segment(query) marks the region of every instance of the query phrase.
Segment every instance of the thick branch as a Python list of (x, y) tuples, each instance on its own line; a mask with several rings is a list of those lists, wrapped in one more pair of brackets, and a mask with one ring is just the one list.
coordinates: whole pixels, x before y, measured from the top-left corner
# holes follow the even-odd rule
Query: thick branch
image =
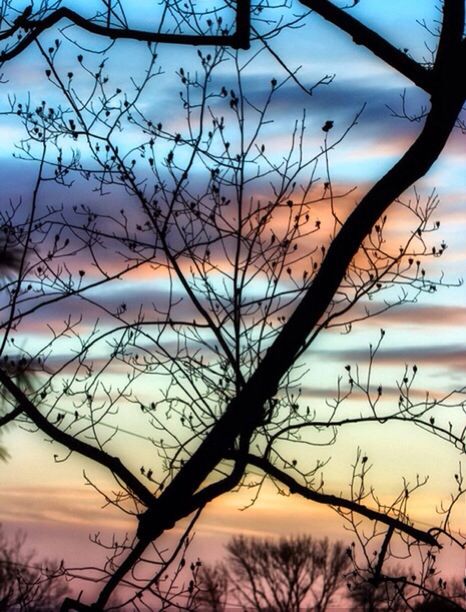
[(344, 508), (373, 520), (389, 525), (391, 528), (396, 529), (412, 537), (419, 542), (423, 542), (432, 546), (439, 546), (435, 537), (429, 533), (418, 529), (398, 519), (383, 512), (374, 510), (360, 503), (340, 497), (335, 495), (316, 492), (297, 482), (294, 478), (265, 459), (250, 454), (246, 457), (248, 463), (257, 467), (273, 478), (287, 486), (292, 494), (298, 494), (307, 499), (322, 504), (339, 508)]
[(121, 564), (121, 565), (114, 570), (109, 580), (101, 592), (96, 603), (93, 607), (97, 610), (102, 610), (114, 590), (125, 575), (140, 559), (148, 545), (150, 541), (144, 540), (146, 541), (139, 540), (136, 544)]
[[(461, 48), (463, 40), (464, 30), (465, 8), (464, 1), (460, 0), (444, 0), (443, 7), (443, 24), (437, 51), (434, 73), (443, 72), (447, 69), (448, 75), (458, 73), (454, 75), (466, 81), (464, 66), (461, 62)], [(437, 84), (441, 87), (441, 82)], [(453, 67), (453, 73), (450, 72)]]
[(152, 494), (122, 463), (118, 457), (114, 457), (102, 450), (94, 447), (62, 431), (49, 422), (37, 409), (21, 390), (1, 368), (0, 371), (0, 382), (5, 388), (15, 399), (18, 403), (18, 409), (26, 414), (40, 430), (57, 442), (61, 444), (73, 452), (76, 452), (94, 461), (107, 468), (116, 476), (124, 482), (145, 505), (150, 507), (153, 504), (154, 498)]
[[(300, 0), (301, 3), (321, 16), (351, 36), (356, 44), (364, 46), (382, 60), (428, 93), (433, 93), (433, 81), (431, 73), (371, 29), (360, 22), (347, 12), (337, 7), (328, 0)], [(458, 4), (463, 4), (457, 0), (452, 0)]]
[(237, 0), (236, 32), (236, 43), (232, 45), (234, 48), (243, 49), (249, 49), (250, 45), (251, 17), (251, 0)]
[[(1, 39), (14, 34), (20, 27), (27, 31), (26, 35), (9, 50), (0, 52), (0, 62), (7, 61), (19, 55), (46, 30), (54, 26), (62, 20), (67, 20), (89, 32), (112, 40), (121, 39), (128, 39), (142, 42), (180, 44), (192, 46), (201, 45), (211, 45), (228, 46), (245, 49), (249, 48), (249, 22), (246, 17), (244, 6), (239, 12), (236, 32), (232, 35), (197, 35), (166, 33), (128, 28), (115, 28), (100, 24), (66, 7), (61, 7), (41, 19), (19, 18), (11, 30), (2, 33)], [(243, 29), (248, 27), (247, 32)]]
[(112, 575), (100, 594), (96, 603), (88, 605), (81, 602), (75, 599), (66, 597), (60, 609), (60, 612), (86, 612), (90, 611), (97, 612), (103, 610), (105, 605), (113, 591), (123, 577), (140, 559), (148, 543), (139, 541), (121, 564)]
[(23, 412), (22, 408), (18, 406), (13, 410), (9, 413), (0, 418), (0, 427), (1, 427), (7, 424), (12, 421)]
[(381, 573), (390, 542), (394, 532), (395, 526), (391, 524), (385, 536), (379, 553), (376, 567), (373, 580), (374, 584), (378, 585), (381, 580)]
[(95, 611), (95, 606), (85, 604), (79, 601), (72, 598), (66, 597), (64, 600), (59, 612), (69, 612), (73, 611), (78, 612), (82, 612)]
[(234, 458), (234, 464), (230, 474), (213, 483), (207, 485), (198, 492), (190, 496), (174, 498), (170, 495), (162, 495), (157, 499), (156, 506), (153, 511), (147, 511), (139, 516), (139, 524), (137, 534), (138, 538), (145, 540), (155, 539), (154, 528), (157, 529), (157, 538), (165, 529), (173, 527), (178, 520), (204, 507), (207, 503), (229, 491), (238, 485), (244, 474), (247, 463), (246, 458), (248, 454), (251, 431), (242, 433), (241, 439), (240, 450), (236, 451)]

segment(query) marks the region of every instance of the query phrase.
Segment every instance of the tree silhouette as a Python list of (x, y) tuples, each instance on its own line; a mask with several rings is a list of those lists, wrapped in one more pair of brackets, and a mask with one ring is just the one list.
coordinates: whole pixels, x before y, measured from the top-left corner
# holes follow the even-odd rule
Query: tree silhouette
[(228, 610), (226, 601), (246, 609), (259, 610), (298, 612), (306, 606), (320, 612), (327, 610), (335, 594), (345, 583), (345, 573), (348, 569), (350, 561), (344, 546), (340, 541), (330, 544), (327, 539), (314, 540), (309, 536), (286, 537), (276, 541), (238, 536), (229, 541), (226, 547), (229, 554), (225, 565), (203, 566), (199, 574), (197, 603), (206, 605), (209, 610)]
[(436, 596), (433, 592), (413, 609), (419, 612), (430, 612), (434, 611), (443, 612), (451, 612), (465, 609), (466, 600), (464, 592), (464, 585), (462, 585), (460, 580), (453, 582), (455, 587), (454, 589), (443, 587), (439, 587), (440, 596)]
[(419, 567), (415, 569), (410, 565), (412, 558), (407, 559), (408, 563), (403, 564), (398, 560), (397, 564), (386, 567), (384, 575), (378, 575), (373, 572), (361, 571), (354, 559), (352, 551), (350, 556), (353, 560), (353, 570), (347, 574), (348, 580), (349, 599), (353, 602), (352, 610), (366, 612), (376, 612), (380, 610), (391, 610), (401, 612), (411, 610), (464, 610), (465, 597), (464, 586), (459, 579), (452, 578), (444, 579), (437, 566), (437, 556), (428, 549)]
[(222, 612), (226, 610), (228, 598), (228, 580), (227, 569), (223, 563), (216, 563), (215, 565), (203, 564), (197, 576), (197, 589), (195, 592), (193, 604), (194, 609), (206, 609), (215, 612)]
[(459, 580), (455, 580), (449, 585), (441, 579), (435, 584), (413, 582), (402, 573), (390, 572), (390, 579), (381, 582), (377, 585), (362, 581), (351, 590), (351, 598), (354, 603), (353, 610), (360, 612), (377, 612), (381, 610), (390, 610), (402, 612), (410, 610), (447, 612), (464, 610), (464, 589)]
[[(227, 27), (219, 10), (197, 14), (194, 3), (163, 3), (159, 27), (145, 31), (131, 27), (121, 2), (102, 2), (103, 9), (92, 18), (50, 2), (18, 12), (10, 1), (2, 4), (3, 63), (34, 45), (43, 60), (45, 77), (62, 102), (56, 104), (11, 99), (11, 113), (26, 129), (21, 156), (37, 162), (37, 178), (27, 213), (18, 203), (2, 210), (1, 228), (23, 255), (15, 276), (9, 274), (2, 288), (2, 397), (6, 412), (0, 424), (14, 420), (32, 425), (71, 454), (87, 458), (108, 469), (119, 489), (103, 493), (107, 501), (132, 515), (137, 523), (134, 540), (111, 545), (112, 558), (96, 577), (104, 583), (93, 609), (104, 609), (114, 590), (123, 585), (130, 593), (123, 607), (155, 595), (167, 606), (175, 601), (160, 583), (172, 564), (184, 565), (184, 542), (207, 503), (256, 479), (257, 493), (267, 478), (279, 489), (334, 508), (355, 526), (357, 515), (373, 522), (382, 541), (370, 571), (380, 580), (394, 534), (403, 534), (405, 543), (440, 546), (440, 536), (449, 533), (451, 510), (463, 493), (462, 475), (456, 474), (457, 489), (440, 525), (428, 530), (414, 526), (408, 517), (408, 498), (421, 484), (405, 488), (391, 505), (382, 504), (364, 484), (369, 465), (367, 456), (358, 454), (349, 495), (326, 492), (321, 475), (325, 462), (319, 457), (302, 466), (295, 446), (320, 447), (312, 436), (322, 434), (328, 445), (348, 423), (400, 421), (421, 427), (464, 450), (464, 433), (432, 416), (434, 409), (452, 404), (451, 393), (433, 402), (414, 400), (411, 392), (417, 365), (399, 383), (400, 401), (393, 409), (381, 409), (383, 389), (350, 364), (331, 410), (315, 415), (303, 405), (300, 368), (315, 339), (328, 328), (360, 319), (353, 307), (387, 287), (401, 286), (413, 296), (436, 290), (437, 283), (428, 279), (422, 260), (443, 254), (446, 245), (431, 246), (429, 234), (439, 228), (431, 218), (437, 200), (408, 200), (402, 195), (432, 167), (457, 123), (465, 98), (465, 81), (464, 2), (445, 0), (437, 50), (431, 63), (417, 62), (329, 0), (302, 0), (301, 5), (315, 11), (431, 96), (417, 138), (391, 169), (362, 196), (348, 215), (337, 209), (345, 194), (336, 192), (327, 167), (329, 155), (361, 117), (335, 135), (331, 118), (320, 127), (321, 145), (315, 154), (308, 153), (304, 119), (296, 124), (287, 153), (275, 156), (263, 141), (273, 103), (281, 87), (289, 80), (309, 95), (328, 78), (306, 88), (269, 45), (273, 36), (291, 34), (307, 15), (289, 15), (285, 4), (224, 3), (232, 25)], [(60, 66), (63, 40), (70, 44), (79, 33), (66, 24), (49, 47), (42, 43), (43, 36), (63, 20), (108, 41), (110, 51), (119, 38), (147, 42), (147, 68), (124, 92), (107, 77), (107, 59), (79, 49), (74, 70)], [(216, 44), (198, 51), (197, 64), (179, 68), (176, 75), (185, 127), (159, 120), (144, 104), (144, 95), (160, 75), (157, 43)], [(257, 48), (271, 53), (284, 73), (271, 81), (259, 102), (247, 93), (246, 75), (257, 56)], [(89, 183), (99, 201), (43, 206), (40, 189), (50, 181), (67, 190), (76, 176)], [(70, 315), (54, 327), (43, 347), (17, 350), (15, 336), (27, 337), (27, 323), (51, 318), (57, 307)], [(154, 427), (147, 454), (126, 454), (118, 444), (119, 416), (131, 417), (132, 432), (142, 437), (148, 426)], [(402, 207), (412, 220), (404, 245), (393, 250), (386, 245), (387, 210), (392, 204)], [(152, 283), (163, 277), (165, 284), (141, 296), (116, 290), (138, 272), (148, 273)], [(179, 544), (168, 555), (156, 547), (162, 535), (190, 517)], [(367, 402), (367, 412), (349, 416), (340, 408), (356, 392)], [(221, 80), (224, 63), (234, 66), (233, 86)], [(327, 205), (330, 229), (315, 212), (317, 203)], [(89, 610), (86, 604), (68, 598), (62, 609)], [(24, 384), (24, 373), (36, 373), (37, 383)], [(322, 162), (327, 180), (319, 182), (316, 167)], [(104, 377), (118, 371), (118, 383), (111, 385)], [(370, 353), (371, 367), (385, 332)], [(126, 202), (114, 206), (122, 192)], [(252, 38), (251, 55), (244, 55)]]
[(54, 562), (44, 561), (40, 564), (34, 561), (34, 553), (28, 553), (24, 551), (25, 536), (19, 533), (11, 540), (7, 538), (0, 524), (0, 610), (10, 610), (27, 611), (54, 612), (58, 609), (69, 590), (60, 567)]

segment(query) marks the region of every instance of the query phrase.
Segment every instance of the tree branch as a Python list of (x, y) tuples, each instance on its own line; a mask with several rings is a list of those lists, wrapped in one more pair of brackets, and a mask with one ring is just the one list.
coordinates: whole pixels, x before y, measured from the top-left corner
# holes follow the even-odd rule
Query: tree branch
[(124, 482), (145, 505), (150, 507), (154, 501), (154, 497), (150, 491), (126, 468), (118, 457), (114, 457), (100, 449), (94, 447), (62, 431), (49, 422), (37, 409), (22, 391), (11, 379), (4, 370), (0, 369), (0, 382), (15, 399), (18, 403), (18, 409), (26, 414), (40, 430), (57, 442), (61, 444), (73, 452), (77, 452), (107, 468), (114, 474)]
[(1, 34), (0, 39), (4, 39), (12, 35), (21, 28), (27, 31), (26, 35), (9, 50), (0, 52), (0, 62), (5, 62), (19, 55), (46, 30), (54, 26), (62, 20), (66, 19), (88, 32), (113, 40), (120, 39), (128, 39), (142, 42), (180, 44), (193, 46), (206, 45), (230, 46), (234, 48), (249, 49), (249, 18), (245, 15), (248, 2), (239, 3), (237, 23), (237, 29), (233, 35), (197, 35), (165, 33), (129, 28), (115, 28), (99, 24), (66, 7), (62, 7), (52, 12), (42, 19), (32, 19), (22, 16), (16, 20), (14, 27)]
[(237, 0), (236, 32), (235, 35), (236, 39), (236, 43), (232, 45), (234, 48), (243, 49), (249, 49), (250, 45), (251, 17), (251, 0)]
[(125, 575), (129, 571), (134, 567), (141, 557), (150, 542), (148, 541), (139, 540), (121, 564), (121, 565), (116, 568), (100, 593), (96, 603), (94, 604), (93, 609), (98, 610), (102, 610), (114, 590)]
[[(432, 93), (433, 87), (433, 81), (432, 74), (404, 53), (395, 47), (381, 36), (360, 22), (347, 12), (335, 6), (328, 0), (300, 0), (301, 4), (318, 13), (321, 17), (335, 25), (350, 36), (356, 44), (364, 46), (382, 60), (428, 93)], [(452, 0), (458, 4), (462, 4), (457, 0)]]
[(334, 495), (316, 492), (310, 489), (304, 485), (300, 484), (291, 476), (278, 468), (266, 459), (251, 454), (247, 454), (246, 461), (250, 464), (260, 469), (270, 476), (288, 487), (291, 494), (298, 494), (311, 501), (339, 508), (344, 508), (373, 520), (389, 525), (391, 529), (396, 529), (412, 537), (416, 540), (432, 546), (440, 547), (438, 541), (432, 534), (418, 529), (394, 517), (388, 515), (383, 512), (377, 511), (357, 502)]
[(12, 421), (23, 412), (23, 409), (19, 406), (13, 410), (9, 413), (0, 418), (0, 427), (1, 427), (7, 424)]
[(373, 583), (376, 585), (380, 584), (381, 580), (381, 574), (383, 566), (388, 549), (389, 544), (395, 530), (395, 526), (391, 523), (385, 536), (379, 553), (376, 567), (373, 579)]
[[(461, 48), (463, 40), (464, 30), (465, 6), (463, 1), (453, 0), (444, 0), (443, 7), (443, 22), (436, 57), (434, 72), (442, 71), (449, 68), (451, 64), (456, 64), (456, 70), (458, 70), (458, 61), (461, 57)], [(459, 74), (462, 74), (463, 81), (465, 80), (464, 71), (461, 73), (461, 61), (460, 66)], [(451, 60), (456, 57), (457, 62)]]

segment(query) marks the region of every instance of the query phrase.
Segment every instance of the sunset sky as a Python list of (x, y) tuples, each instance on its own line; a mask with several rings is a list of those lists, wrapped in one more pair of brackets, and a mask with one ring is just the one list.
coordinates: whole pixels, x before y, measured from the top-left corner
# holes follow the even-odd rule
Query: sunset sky
[[(433, 245), (448, 244), (445, 254), (424, 263), (431, 279), (452, 285), (430, 294), (411, 295), (412, 301), (377, 317), (354, 324), (349, 335), (342, 326), (323, 332), (303, 360), (307, 372), (302, 382), (304, 403), (325, 414), (326, 402), (335, 398), (339, 376), (346, 380), (345, 364), (360, 365), (362, 378), (367, 370), (370, 346), (378, 343), (382, 327), (386, 333), (374, 364), (373, 382), (384, 386), (387, 406), (398, 401), (397, 383), (415, 364), (418, 370), (411, 392), (422, 401), (428, 391), (434, 399), (458, 390), (451, 403), (462, 402), (466, 361), (466, 287), (461, 282), (465, 275), (466, 189), (465, 136), (457, 129), (439, 161), (415, 189), (423, 204), (435, 193), (439, 203), (431, 222), (441, 221), (440, 228), (430, 239)], [(278, 159), (288, 148), (294, 124), (306, 114), (305, 155), (317, 155), (324, 144), (323, 124), (330, 119), (335, 123), (328, 137), (337, 141), (362, 109), (357, 122), (341, 144), (329, 152), (330, 175), (335, 192), (352, 191), (339, 204), (342, 215), (347, 214), (357, 200), (403, 153), (419, 132), (422, 123), (392, 116), (402, 109), (402, 98), (413, 115), (428, 103), (428, 97), (407, 80), (313, 13), (297, 30), (286, 31), (270, 42), (274, 50), (308, 87), (326, 75), (335, 75), (332, 83), (320, 86), (308, 97), (289, 80), (279, 87), (270, 110), (271, 123), (264, 127), (264, 141), (271, 156)], [(30, 544), (43, 556), (62, 557), (71, 562), (86, 562), (101, 554), (88, 540), (89, 533), (134, 532), (134, 518), (104, 507), (104, 500), (84, 481), (83, 470), (92, 481), (112, 488), (103, 469), (76, 457), (56, 463), (65, 453), (28, 428), (11, 426), (0, 439), (11, 455), (7, 463), (0, 463), (0, 521), (8, 531), (20, 528), (28, 533)], [(331, 460), (325, 470), (325, 491), (346, 494), (357, 449), (367, 454), (373, 466), (369, 478), (384, 501), (393, 498), (403, 488), (403, 476), (410, 482), (428, 475), (430, 481), (412, 498), (412, 517), (420, 527), (429, 526), (439, 504), (453, 492), (460, 454), (453, 446), (410, 424), (352, 425), (342, 430), (334, 446), (313, 447), (314, 456)], [(343, 529), (341, 519), (323, 506), (314, 505), (292, 496), (282, 496), (269, 484), (252, 507), (240, 512), (249, 502), (251, 493), (230, 494), (210, 504), (198, 524), (192, 554), (212, 558), (221, 555), (223, 543), (233, 534), (272, 536), (306, 532), (319, 536), (351, 538)], [(29, 207), (38, 165), (14, 158), (15, 146), (26, 136), (21, 122), (7, 113), (11, 104), (30, 99), (34, 107), (45, 99), (50, 106), (67, 105), (45, 77), (46, 64), (35, 45), (3, 67), (0, 95), (0, 157), (1, 209), (20, 199)], [(441, 17), (433, 0), (361, 0), (351, 13), (421, 62), (436, 41), (419, 22), (431, 25)], [(146, 114), (173, 130), (183, 129), (184, 116), (175, 71), (198, 64), (197, 49), (159, 45), (157, 61), (163, 72), (149, 83), (141, 103)], [(106, 68), (114, 87), (131, 90), (130, 78), (141, 79), (149, 58), (143, 43), (117, 42), (105, 56), (109, 58)], [(118, 291), (104, 288), (97, 298), (110, 303), (124, 299), (135, 312), (141, 300), (151, 301), (151, 291), (164, 292), (164, 275), (145, 269), (126, 280)], [(123, 460), (137, 471), (141, 462), (139, 452), (148, 453), (150, 435), (130, 413), (123, 413), (117, 424), (120, 429), (115, 445)], [(284, 79), (284, 72), (270, 53), (263, 52), (245, 69), (244, 84), (249, 99), (260, 102), (269, 92), (271, 78)], [(102, 60), (90, 50), (105, 50), (106, 42), (74, 29), (64, 31), (69, 40), (64, 42), (56, 64), (63, 74), (77, 69), (76, 55), (83, 51), (90, 66)], [(48, 335), (47, 324), (59, 326), (73, 307), (62, 304), (47, 311), (47, 319), (29, 319), (18, 332), (17, 344), (35, 352)], [(93, 205), (99, 197), (89, 184), (78, 178), (70, 190), (48, 183), (42, 187), (40, 204)], [(416, 226), (399, 205), (388, 211), (387, 238), (394, 249), (409, 239)], [(154, 2), (127, 3), (139, 11), (127, 13), (133, 26), (146, 27)], [(401, 295), (399, 287), (377, 295), (367, 306), (377, 309)], [(453, 574), (464, 572), (462, 553), (446, 552), (445, 563)], [(117, 210), (126, 204), (124, 190), (112, 192), (102, 205)], [(122, 148), (139, 144), (137, 130), (119, 135)], [(345, 410), (355, 415), (364, 410), (359, 396), (348, 400)], [(91, 12), (98, 2), (69, 2), (64, 4)], [(50, 30), (39, 39), (46, 50), (58, 33)], [(218, 67), (222, 79), (233, 81), (229, 63)], [(448, 418), (458, 424), (465, 416), (456, 406)], [(464, 513), (453, 516), (455, 529), (464, 528)], [(321, 204), (316, 215), (330, 223), (329, 211)], [(203, 185), (202, 169), (196, 167), (193, 182)], [(241, 60), (254, 54), (259, 44), (254, 42), (251, 51), (238, 53)], [(114, 370), (107, 373), (109, 384), (115, 384), (120, 372)], [(317, 173), (325, 181), (325, 166), (320, 164)], [(307, 450), (298, 450), (297, 457), (305, 461)], [(60, 357), (73, 349), (60, 345)], [(405, 199), (415, 199), (416, 193), (410, 189)]]

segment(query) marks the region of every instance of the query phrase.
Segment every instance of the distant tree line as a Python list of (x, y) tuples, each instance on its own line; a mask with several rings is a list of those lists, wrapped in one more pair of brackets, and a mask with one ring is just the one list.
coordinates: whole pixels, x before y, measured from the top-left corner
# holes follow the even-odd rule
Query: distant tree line
[(25, 549), (26, 535), (18, 532), (12, 537), (7, 536), (2, 525), (0, 523), (0, 612), (55, 612), (60, 609), (61, 603), (69, 591), (59, 564), (54, 561), (36, 561), (34, 552)]
[[(232, 538), (226, 545), (227, 557), (213, 564), (199, 563), (193, 564), (193, 596), (186, 605), (187, 609), (199, 612), (227, 612), (235, 609), (262, 612), (323, 612), (344, 605), (353, 612), (406, 612), (410, 610), (417, 612), (452, 612), (466, 609), (465, 584), (457, 578), (447, 582), (429, 569), (430, 578), (421, 580), (416, 576), (404, 575), (401, 566), (392, 568), (391, 576), (386, 576), (378, 585), (372, 584), (355, 570), (351, 548), (341, 541), (330, 542), (328, 538), (314, 539), (310, 534), (277, 539), (248, 537), (241, 535)], [(35, 553), (27, 550), (25, 534), (18, 532), (12, 537), (6, 535), (4, 528), (0, 524), (0, 611), (37, 612), (54, 612), (60, 610), (62, 599), (70, 593), (61, 566), (55, 561), (35, 561)]]
[(241, 536), (233, 537), (226, 546), (227, 558), (212, 565), (204, 564), (200, 567), (197, 577), (197, 591), (192, 609), (209, 612), (225, 612), (236, 609), (264, 612), (298, 612), (303, 611), (324, 612), (334, 606), (348, 605), (347, 609), (356, 612), (377, 612), (381, 611), (404, 612), (411, 610), (419, 612), (447, 612), (466, 609), (465, 586), (457, 579), (447, 582), (429, 567), (422, 580), (415, 576), (404, 575), (401, 567), (394, 567), (388, 576), (377, 585), (368, 581), (355, 569), (351, 547), (346, 546), (342, 541), (329, 542), (328, 538), (314, 539), (309, 534), (275, 540)]

